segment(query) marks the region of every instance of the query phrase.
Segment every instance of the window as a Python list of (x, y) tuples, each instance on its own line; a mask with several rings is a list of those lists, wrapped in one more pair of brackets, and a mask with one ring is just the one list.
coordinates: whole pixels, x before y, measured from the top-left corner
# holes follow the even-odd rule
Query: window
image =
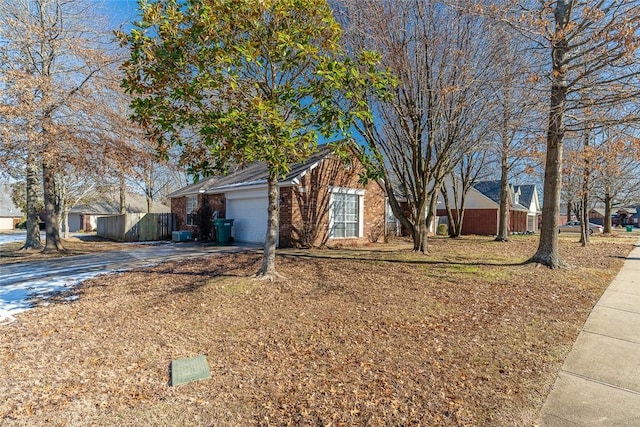
[(363, 232), (362, 227), (362, 211), (363, 205), (362, 201), (364, 193), (364, 190), (359, 190), (339, 188), (331, 188), (330, 211), (330, 238), (353, 238), (362, 237)]
[(196, 225), (196, 216), (198, 208), (198, 202), (197, 195), (192, 196), (186, 196), (186, 225)]

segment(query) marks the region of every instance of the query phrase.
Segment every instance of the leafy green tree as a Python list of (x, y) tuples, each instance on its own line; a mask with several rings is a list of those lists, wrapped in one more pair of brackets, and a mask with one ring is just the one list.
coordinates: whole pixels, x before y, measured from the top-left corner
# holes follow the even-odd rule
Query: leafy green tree
[[(316, 148), (319, 135), (334, 136), (348, 130), (350, 115), (336, 108), (332, 101), (332, 93), (338, 89), (335, 84), (353, 69), (353, 78), (367, 79), (344, 61), (340, 44), (341, 30), (325, 0), (160, 0), (140, 2), (142, 18), (128, 34), (118, 34), (123, 44), (130, 48), (130, 59), (123, 65), (126, 75), (122, 86), (133, 95), (134, 120), (141, 124), (159, 144), (160, 150), (181, 145), (183, 159), (195, 173), (206, 175), (225, 171), (230, 165), (259, 161), (266, 163), (268, 171), (268, 223), (263, 262), (256, 276), (272, 280), (278, 275), (275, 266), (275, 248), (278, 219), (278, 178), (288, 172), (290, 165), (305, 160)], [(376, 55), (363, 55), (374, 61)]]

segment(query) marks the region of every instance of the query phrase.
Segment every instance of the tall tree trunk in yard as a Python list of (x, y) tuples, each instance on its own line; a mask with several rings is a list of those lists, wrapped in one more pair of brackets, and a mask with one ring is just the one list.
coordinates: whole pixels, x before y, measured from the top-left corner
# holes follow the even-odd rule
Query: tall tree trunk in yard
[(46, 159), (43, 162), (43, 185), (44, 203), (46, 234), (46, 240), (43, 252), (63, 251), (64, 249), (60, 235), (58, 215), (59, 210), (56, 201), (56, 195), (54, 169)]
[(441, 192), (442, 194), (447, 216), (448, 224), (448, 233), (449, 237), (455, 237), (454, 222), (455, 222), (448, 195), (447, 189), (444, 186)]
[(612, 213), (612, 198), (609, 192), (605, 192), (604, 202), (605, 208), (604, 213), (603, 226), (604, 228), (603, 233), (611, 233), (612, 225), (611, 217)]
[(122, 172), (119, 177), (119, 206), (120, 214), (125, 214), (126, 212), (126, 190), (124, 174)]
[(587, 129), (585, 134), (584, 143), (584, 162), (583, 177), (582, 194), (581, 227), (581, 237), (580, 242), (583, 247), (589, 245), (589, 236), (590, 232), (589, 221), (589, 195), (590, 177), (591, 173), (589, 155), (590, 157), (589, 148), (589, 130)]
[(569, 46), (565, 31), (569, 24), (573, 0), (558, 0), (555, 7), (555, 37), (552, 43), (552, 80), (551, 95), (544, 181), (544, 201), (542, 215), (542, 225), (537, 252), (531, 257), (530, 262), (540, 263), (551, 268), (558, 268), (564, 265), (559, 253), (558, 228), (558, 221), (562, 176), (563, 141), (565, 130), (564, 122), (568, 89), (567, 75), (568, 71), (566, 61)]
[[(417, 211), (418, 217), (416, 218), (414, 230), (414, 246), (413, 251), (418, 252), (425, 254), (428, 249), (428, 234), (427, 221), (431, 221), (433, 217), (432, 209), (429, 209), (428, 214), (425, 204), (420, 204)], [(437, 198), (437, 194), (435, 197)]]
[(278, 176), (276, 171), (269, 167), (268, 188), (268, 223), (266, 237), (264, 247), (263, 262), (260, 270), (256, 273), (256, 277), (258, 278), (272, 281), (281, 276), (276, 270), (276, 242), (279, 219), (278, 184)]
[(499, 222), (498, 233), (494, 241), (508, 242), (509, 238), (509, 226), (508, 203), (509, 190), (508, 181), (508, 172), (506, 152), (503, 152), (502, 157), (500, 186), (501, 184), (499, 214)]
[[(502, 112), (502, 120), (500, 132), (501, 146), (502, 144), (501, 155), (501, 172), (500, 183), (501, 187), (500, 192), (499, 221), (498, 232), (495, 241), (507, 242), (509, 239), (509, 213), (508, 211), (509, 203), (508, 199), (509, 195), (508, 176), (509, 172), (509, 165), (508, 158), (510, 142), (508, 125), (509, 121), (509, 112), (505, 106)], [(509, 99), (511, 91), (508, 86), (505, 92), (505, 97)]]
[(30, 149), (27, 155), (26, 170), (26, 191), (27, 219), (26, 223), (27, 231), (26, 240), (22, 249), (42, 249), (42, 243), (40, 237), (37, 188), (39, 184), (37, 163), (33, 154)]

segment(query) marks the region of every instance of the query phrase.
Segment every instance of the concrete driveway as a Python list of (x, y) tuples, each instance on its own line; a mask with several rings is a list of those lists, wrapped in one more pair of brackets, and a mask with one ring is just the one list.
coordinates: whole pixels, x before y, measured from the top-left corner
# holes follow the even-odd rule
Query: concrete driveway
[(45, 299), (57, 293), (70, 289), (83, 281), (101, 274), (124, 271), (165, 262), (203, 256), (247, 250), (256, 250), (261, 248), (251, 245), (213, 246), (195, 243), (163, 243), (158, 245), (132, 246), (132, 250), (119, 250), (30, 262), (0, 265), (0, 324), (13, 322), (15, 314), (32, 308), (35, 301)]

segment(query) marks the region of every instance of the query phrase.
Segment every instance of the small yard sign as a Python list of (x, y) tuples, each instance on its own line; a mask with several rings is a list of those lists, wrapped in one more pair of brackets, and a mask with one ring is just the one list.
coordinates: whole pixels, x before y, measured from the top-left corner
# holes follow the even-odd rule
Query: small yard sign
[(205, 356), (198, 356), (196, 357), (179, 359), (171, 361), (171, 385), (175, 386), (198, 380), (211, 378), (210, 370)]

